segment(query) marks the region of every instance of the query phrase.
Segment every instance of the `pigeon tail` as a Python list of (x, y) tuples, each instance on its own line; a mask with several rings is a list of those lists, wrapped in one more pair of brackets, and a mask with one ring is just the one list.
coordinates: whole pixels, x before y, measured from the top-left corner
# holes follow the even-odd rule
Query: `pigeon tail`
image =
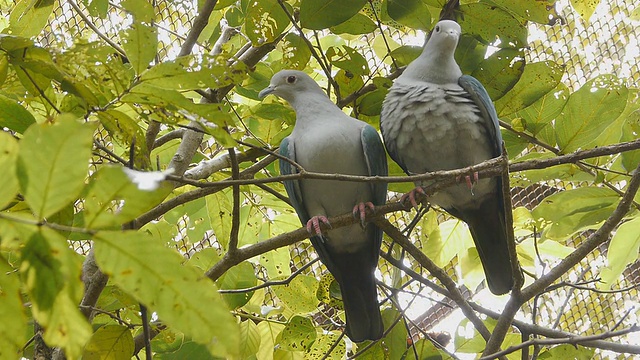
[[(376, 264), (371, 264), (371, 257), (366, 254), (332, 254), (333, 265), (338, 269), (341, 278), (336, 279), (339, 283), (346, 316), (346, 333), (353, 342), (361, 342), (367, 340), (378, 340), (383, 336), (384, 328), (377, 298), (376, 280), (374, 273)], [(367, 252), (371, 251), (365, 248), (361, 252)]]
[(481, 206), (478, 209), (461, 211), (459, 217), (468, 224), (472, 236), (480, 257), (490, 291), (494, 294), (499, 295), (508, 293), (513, 288), (513, 279), (512, 270), (507, 242), (506, 226), (504, 218), (504, 212), (502, 209), (502, 196), (491, 196), (482, 202)]

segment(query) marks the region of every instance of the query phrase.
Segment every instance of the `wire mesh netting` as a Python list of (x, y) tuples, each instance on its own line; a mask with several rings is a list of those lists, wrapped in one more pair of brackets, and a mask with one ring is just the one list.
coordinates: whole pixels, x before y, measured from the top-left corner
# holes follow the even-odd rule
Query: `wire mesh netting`
[[(529, 49), (525, 52), (527, 62), (552, 61), (565, 67), (564, 84), (574, 90), (599, 74), (612, 74), (626, 81), (628, 86), (640, 87), (640, 29), (637, 21), (630, 18), (630, 14), (638, 4), (636, 0), (603, 0), (588, 23), (575, 13), (566, 0), (556, 3), (559, 19), (552, 25), (529, 24)], [(602, 327), (612, 329), (624, 325), (629, 326), (638, 322), (638, 292), (636, 288), (621, 292), (596, 292), (583, 288), (561, 286), (536, 298), (518, 318), (556, 329), (579, 334), (591, 334)], [(118, 32), (130, 24), (131, 18), (115, 4), (105, 17), (92, 16), (90, 9), (71, 1), (60, 1), (39, 43), (52, 49), (69, 47), (77, 40), (113, 42), (117, 46)], [(176, 1), (156, 0), (155, 4), (159, 19), (156, 24), (159, 37), (158, 62), (176, 57), (197, 13), (196, 2), (190, 0)], [(423, 300), (406, 312), (412, 321), (412, 333), (416, 338), (423, 337), (425, 332), (439, 331), (444, 323), (451, 322), (456, 309), (455, 303), (449, 299), (426, 290), (419, 283), (411, 283), (402, 290), (414, 294), (419, 293)], [(545, 198), (557, 192), (578, 186), (559, 181), (512, 187), (513, 206), (532, 209)], [(212, 232), (208, 231), (199, 239), (187, 233), (191, 223), (196, 220), (186, 215), (178, 222), (175, 239), (175, 247), (187, 257), (207, 247), (221, 248)], [(606, 247), (601, 247), (572, 269), (562, 280), (573, 283), (589, 282), (597, 277), (600, 268), (606, 265)], [(309, 242), (303, 242), (290, 247), (292, 272), (298, 269), (317, 257)], [(640, 284), (640, 263), (636, 262), (627, 268), (618, 285), (618, 289), (628, 289)], [(394, 267), (382, 259), (379, 268), (381, 280), (391, 279)], [(317, 261), (303, 273), (319, 277), (327, 270)], [(414, 213), (403, 215), (390, 215), (390, 220), (397, 224), (409, 224)], [(203, 144), (202, 152), (212, 158), (218, 150), (213, 143)], [(330, 322), (335, 313), (325, 308), (315, 320)], [(90, 246), (88, 242), (74, 242), (75, 250), (86, 255)], [(446, 269), (455, 281), (458, 277), (456, 259)], [(582, 234), (568, 241), (567, 246), (574, 247), (582, 241), (587, 234)], [(388, 35), (402, 44), (403, 38), (390, 28)], [(464, 295), (471, 298), (477, 293), (477, 289), (464, 289)], [(425, 240), (416, 235), (420, 231), (413, 231), (412, 240), (417, 242)], [(364, 54), (367, 59), (375, 58), (366, 48)], [(273, 306), (277, 301), (272, 294), (267, 297)], [(625, 343), (633, 341), (629, 336), (618, 341)], [(622, 324), (613, 323), (610, 319), (622, 319)], [(263, 279), (267, 273), (256, 269)], [(109, 143), (107, 135), (103, 133), (105, 145)], [(536, 151), (536, 147), (530, 146), (525, 151)], [(201, 47), (196, 47), (195, 52), (206, 51)], [(446, 335), (440, 342), (449, 341)], [(409, 278), (405, 276), (402, 281), (408, 282)], [(607, 355), (602, 350), (599, 355)]]

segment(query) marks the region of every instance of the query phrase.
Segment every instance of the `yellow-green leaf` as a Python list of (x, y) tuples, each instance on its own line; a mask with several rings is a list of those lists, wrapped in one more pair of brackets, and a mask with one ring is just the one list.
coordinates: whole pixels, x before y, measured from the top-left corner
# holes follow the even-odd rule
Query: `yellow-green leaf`
[(611, 75), (602, 75), (588, 82), (570, 96), (563, 111), (556, 121), (556, 127), (558, 144), (564, 153), (569, 152), (583, 148), (602, 133), (624, 110), (627, 105), (628, 91), (622, 79), (618, 79)]
[(53, 10), (54, 0), (44, 0), (40, 1), (28, 0), (21, 0), (13, 8), (9, 16), (10, 24), (9, 28), (12, 35), (22, 36), (26, 38), (33, 37), (39, 34), (46, 25), (47, 21)]
[(137, 22), (128, 29), (121, 32), (120, 36), (123, 43), (122, 47), (126, 54), (128, 59), (136, 73), (139, 74), (143, 72), (154, 58), (157, 51), (157, 28)]
[(608, 188), (592, 187), (585, 187), (559, 192), (544, 199), (533, 211), (533, 217), (537, 220), (541, 219), (546, 224), (545, 237), (558, 240), (564, 239), (569, 236), (579, 231), (594, 228), (608, 217), (615, 208), (620, 198), (618, 194)]
[(20, 145), (18, 171), (21, 189), (26, 201), (38, 218), (44, 218), (53, 214), (75, 199), (83, 188), (91, 154), (94, 125), (80, 123), (70, 116), (61, 115), (55, 124), (42, 124), (31, 126), (25, 133)]
[(159, 318), (164, 322), (187, 334), (197, 342), (207, 345), (210, 350), (221, 349), (232, 358), (239, 353), (239, 330), (235, 320), (231, 315), (223, 300), (217, 292), (215, 285), (193, 266), (183, 263), (184, 259), (181, 255), (140, 232), (118, 232), (100, 232), (94, 236), (94, 248), (96, 259), (100, 267), (114, 283), (158, 314)]
[(298, 316), (294, 316), (290, 320), (286, 327), (277, 335), (276, 342), (282, 349), (292, 351), (306, 351), (315, 340), (317, 335), (316, 330), (312, 322), (309, 318)]
[(32, 114), (14, 100), (0, 94), (0, 127), (4, 127), (22, 134), (30, 126), (36, 122)]
[(66, 239), (56, 232), (45, 227), (38, 228), (23, 226), (22, 236), (29, 239), (22, 250), (20, 271), (32, 304), (33, 316), (45, 330), (43, 336), (48, 345), (62, 347), (68, 359), (77, 359), (81, 353), (84, 346), (91, 336), (92, 331), (89, 324), (78, 308), (78, 304), (82, 297), (83, 291), (81, 276), (82, 257), (69, 247)]
[(0, 178), (0, 209), (4, 208), (7, 205), (14, 199), (19, 190), (19, 184), (16, 172), (16, 168), (18, 157), (18, 143), (16, 139), (7, 132), (2, 131), (0, 134), (0, 169), (3, 169), (3, 174)]
[(638, 259), (638, 252), (640, 248), (640, 221), (640, 216), (633, 219), (622, 224), (616, 231), (610, 243), (607, 253), (608, 266), (601, 273), (601, 277), (607, 288), (610, 288), (618, 279), (627, 266)]
[[(318, 280), (313, 277), (305, 275), (298, 275), (287, 285), (280, 285), (272, 287), (273, 291), (284, 304), (295, 314), (305, 314), (316, 310), (319, 302), (316, 296), (318, 285)], [(277, 278), (273, 280), (283, 280)]]
[(170, 185), (166, 184), (158, 189), (153, 191), (140, 190), (137, 185), (131, 182), (121, 167), (113, 166), (102, 168), (92, 175), (91, 179), (86, 191), (84, 210), (84, 227), (95, 229), (114, 227), (118, 228), (159, 204), (168, 194), (172, 189)]
[(86, 346), (83, 356), (83, 360), (129, 360), (133, 356), (134, 346), (133, 335), (128, 327), (120, 325), (105, 325), (95, 332)]
[(572, 6), (584, 21), (588, 23), (596, 8), (601, 1), (599, 0), (571, 0), (571, 4)]
[(0, 256), (0, 305), (0, 317), (3, 321), (0, 321), (0, 358), (5, 359), (18, 359), (19, 350), (26, 344), (27, 325), (27, 319), (25, 315), (25, 307), (21, 298), (20, 283), (18, 275), (4, 257)]
[(346, 21), (352, 17), (361, 10), (367, 1), (365, 0), (352, 0), (348, 1), (338, 0), (302, 0), (300, 6), (300, 22), (303, 28), (318, 30), (338, 25)]

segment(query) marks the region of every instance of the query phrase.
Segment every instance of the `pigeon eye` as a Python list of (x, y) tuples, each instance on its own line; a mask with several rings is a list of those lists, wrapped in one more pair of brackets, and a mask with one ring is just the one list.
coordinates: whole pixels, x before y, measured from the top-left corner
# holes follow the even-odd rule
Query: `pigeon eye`
[(289, 84), (293, 84), (296, 80), (296, 77), (292, 75), (293, 76), (288, 76), (286, 80)]
[(440, 26), (439, 25), (435, 27), (435, 31), (438, 32), (440, 31)]

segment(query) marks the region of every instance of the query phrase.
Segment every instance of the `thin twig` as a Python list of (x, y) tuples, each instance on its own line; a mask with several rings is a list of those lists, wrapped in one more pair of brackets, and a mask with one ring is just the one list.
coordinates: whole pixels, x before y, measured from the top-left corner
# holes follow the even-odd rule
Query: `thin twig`
[(635, 325), (623, 330), (607, 332), (601, 334), (586, 336), (578, 336), (562, 338), (548, 339), (539, 339), (535, 338), (524, 342), (501, 351), (480, 358), (480, 360), (491, 360), (514, 352), (526, 347), (534, 345), (549, 345), (566, 344), (577, 345), (596, 340), (608, 339), (609, 338), (621, 336), (631, 333), (640, 331), (640, 327)]

